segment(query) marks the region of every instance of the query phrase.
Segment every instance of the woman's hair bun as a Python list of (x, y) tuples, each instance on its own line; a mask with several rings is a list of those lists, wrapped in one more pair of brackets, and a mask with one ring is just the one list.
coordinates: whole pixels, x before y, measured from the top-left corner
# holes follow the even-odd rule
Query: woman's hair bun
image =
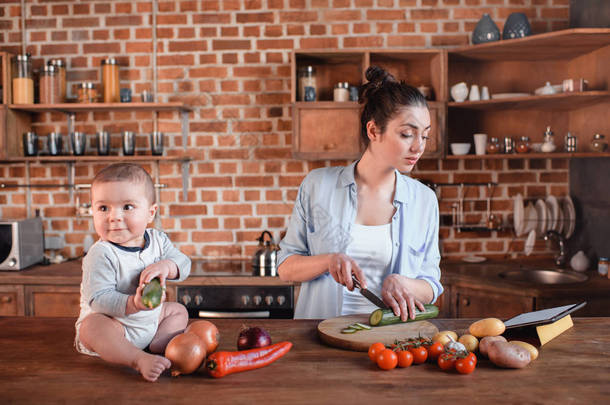
[(368, 81), (373, 84), (377, 87), (381, 85), (386, 81), (391, 81), (395, 82), (397, 80), (391, 74), (382, 68), (377, 66), (370, 66), (366, 71), (365, 76)]

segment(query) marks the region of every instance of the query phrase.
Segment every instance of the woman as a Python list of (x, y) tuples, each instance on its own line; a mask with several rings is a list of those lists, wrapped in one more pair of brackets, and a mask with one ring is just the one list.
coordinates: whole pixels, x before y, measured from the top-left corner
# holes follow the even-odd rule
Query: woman
[(328, 167), (314, 170), (307, 175), (300, 186), (286, 235), (280, 244), (278, 273), (282, 280), (302, 282), (294, 318), (326, 318), (355, 313), (371, 312), (376, 307), (353, 289), (352, 273), (362, 285), (381, 297), (403, 321), (414, 317), (416, 307), (423, 311), (423, 303), (433, 303), (443, 290), (440, 281), (438, 238), (438, 203), (434, 193), (416, 180), (401, 174), (410, 172), (423, 153), (430, 129), (430, 116), (425, 99), (417, 89), (398, 81), (383, 69), (373, 66), (366, 71), (367, 82), (363, 87), (360, 101), (364, 106), (361, 116), (361, 135), (366, 147), (361, 159), (345, 167)]

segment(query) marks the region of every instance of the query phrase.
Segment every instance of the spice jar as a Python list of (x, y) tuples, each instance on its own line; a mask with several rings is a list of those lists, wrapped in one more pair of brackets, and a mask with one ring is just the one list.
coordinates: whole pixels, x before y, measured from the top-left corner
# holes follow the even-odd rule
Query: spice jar
[(59, 102), (61, 94), (60, 89), (60, 79), (54, 65), (45, 65), (40, 73), (39, 82), (39, 99), (41, 104), (54, 104)]
[(110, 103), (120, 102), (119, 68), (118, 61), (114, 58), (106, 58), (101, 61), (102, 69), (103, 102)]
[(12, 58), (12, 68), (13, 73), (12, 84), (13, 104), (34, 104), (34, 82), (32, 74), (31, 54), (23, 54), (21, 55), (17, 55)]
[(597, 133), (596, 133), (593, 138), (590, 145), (591, 146), (591, 150), (595, 152), (604, 152), (607, 148), (607, 143), (605, 140), (605, 136), (601, 134)]
[(516, 145), (516, 149), (517, 153), (528, 153), (530, 150), (529, 137), (525, 136), (521, 136), (519, 140)]
[(605, 257), (599, 257), (598, 264), (598, 273), (603, 276), (608, 276), (609, 264), (609, 259)]
[(78, 87), (78, 103), (92, 103), (97, 101), (97, 90), (92, 82), (81, 82)]
[(306, 66), (299, 69), (298, 74), (298, 88), (299, 92), (298, 97), (299, 101), (316, 101), (317, 97), (316, 72), (314, 66)]
[(564, 146), (566, 152), (576, 152), (577, 148), (577, 138), (569, 132), (568, 132), (566, 136), (565, 137), (565, 142)]
[(54, 66), (57, 72), (57, 76), (59, 77), (59, 87), (60, 91), (59, 100), (56, 102), (63, 103), (66, 101), (67, 92), (67, 88), (65, 62), (60, 59), (53, 59), (48, 62), (48, 65)]
[(496, 137), (491, 137), (489, 142), (486, 147), (486, 150), (487, 154), (495, 154), (499, 153), (501, 148), (500, 147), (499, 139)]
[(336, 102), (344, 102), (349, 101), (349, 83), (347, 82), (339, 82), (335, 85), (333, 93), (333, 100)]

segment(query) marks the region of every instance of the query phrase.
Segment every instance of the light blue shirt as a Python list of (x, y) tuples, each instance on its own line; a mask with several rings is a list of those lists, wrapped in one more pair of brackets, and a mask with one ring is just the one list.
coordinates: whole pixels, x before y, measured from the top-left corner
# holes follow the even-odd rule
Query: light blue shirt
[[(291, 255), (313, 256), (322, 254), (346, 252), (357, 211), (357, 186), (353, 175), (357, 161), (348, 166), (316, 169), (308, 174), (300, 186), (285, 237), (280, 243), (278, 266)], [(433, 191), (419, 182), (396, 171), (395, 194), (393, 204), (396, 209), (391, 222), (392, 254), (390, 271), (410, 278), (427, 280), (434, 292), (433, 304), (443, 291), (440, 281), (440, 256), (438, 238), (439, 216), (438, 202)], [(314, 279), (301, 283), (294, 319), (324, 319), (341, 315), (343, 286), (335, 282), (331, 275), (327, 272)]]

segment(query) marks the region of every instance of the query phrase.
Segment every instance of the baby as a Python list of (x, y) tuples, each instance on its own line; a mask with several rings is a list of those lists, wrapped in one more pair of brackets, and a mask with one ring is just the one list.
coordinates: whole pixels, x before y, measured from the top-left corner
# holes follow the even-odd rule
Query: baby
[(159, 306), (151, 310), (142, 303), (142, 290), (145, 284), (158, 276), (165, 291), (166, 279), (182, 281), (190, 274), (191, 260), (174, 247), (165, 233), (146, 227), (153, 219), (158, 208), (155, 199), (154, 185), (148, 173), (137, 164), (121, 163), (106, 167), (95, 176), (91, 185), (91, 197), (94, 227), (99, 239), (89, 250), (83, 260), (80, 307), (80, 314), (76, 324), (75, 348), (82, 353), (100, 357), (109, 362), (130, 366), (138, 371), (146, 380), (155, 381), (163, 371), (171, 366), (171, 362), (161, 355), (172, 338), (183, 331), (188, 322), (188, 314), (184, 306), (175, 302), (166, 302), (165, 292)]

